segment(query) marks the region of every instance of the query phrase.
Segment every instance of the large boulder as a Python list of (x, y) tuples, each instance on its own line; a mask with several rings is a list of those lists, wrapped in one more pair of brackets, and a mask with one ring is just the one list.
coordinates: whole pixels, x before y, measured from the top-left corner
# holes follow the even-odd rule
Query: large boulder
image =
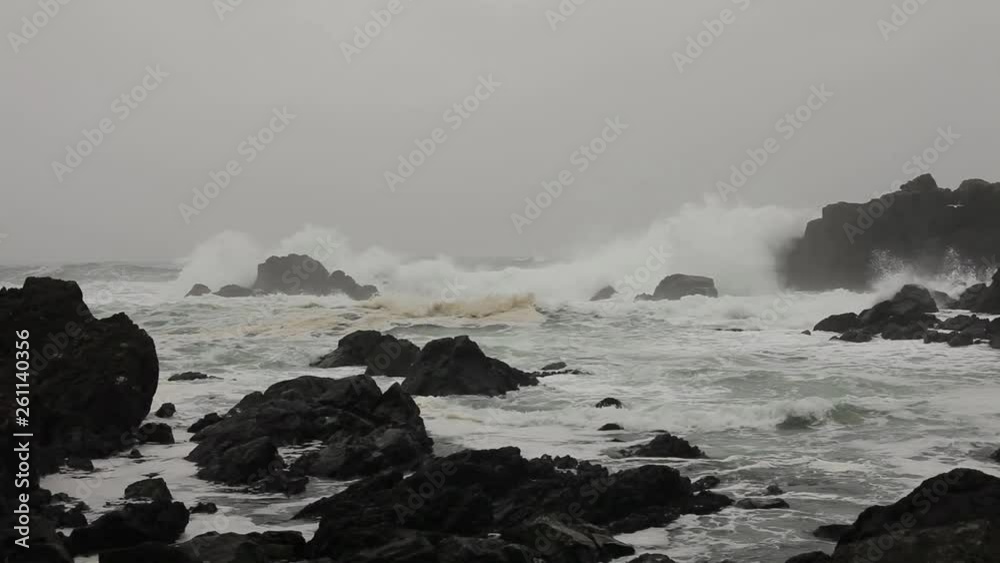
[(189, 521), (189, 513), (183, 504), (179, 502), (158, 501), (144, 504), (129, 504), (120, 509), (104, 514), (88, 526), (75, 529), (70, 536), (69, 541), (70, 548), (75, 555), (89, 554), (111, 549), (131, 547), (147, 542), (174, 542), (182, 535)]
[(341, 270), (335, 270), (330, 276), (328, 280), (332, 293), (342, 293), (355, 300), (366, 300), (378, 295), (378, 289), (373, 285), (362, 285), (355, 281), (356, 280)]
[(403, 391), (415, 395), (427, 396), (476, 395), (497, 396), (525, 385), (535, 385), (539, 382), (535, 376), (512, 367), (502, 361), (486, 356), (477, 344), (465, 335), (434, 340), (426, 344), (415, 360), (402, 386)]
[(658, 284), (652, 295), (644, 294), (637, 299), (642, 300), (678, 300), (686, 296), (699, 295), (710, 297), (718, 297), (718, 292), (712, 278), (703, 276), (680, 274), (674, 274), (666, 277)]
[(686, 440), (667, 433), (661, 433), (647, 443), (622, 449), (621, 454), (627, 457), (661, 457), (695, 459), (707, 457), (701, 449), (692, 445)]
[(998, 269), (992, 278), (992, 283), (982, 293), (971, 308), (971, 311), (989, 314), (1000, 314), (1000, 269)]
[[(102, 457), (131, 446), (127, 438), (149, 413), (158, 384), (159, 370), (155, 344), (148, 334), (122, 313), (96, 320), (84, 302), (81, 290), (75, 282), (44, 278), (27, 278), (22, 288), (0, 288), (0, 333), (8, 336), (0, 340), (0, 370), (14, 380), (16, 356), (15, 335), (27, 331), (30, 345), (30, 368), (24, 378), (31, 386), (31, 427), (15, 430), (34, 432), (33, 459), (36, 471), (45, 450), (52, 450), (59, 459), (71, 456), (90, 458)], [(0, 386), (0, 429), (7, 437), (14, 431), (14, 383)]]
[[(431, 451), (432, 441), (427, 435), (417, 404), (397, 384), (382, 392), (369, 376), (358, 376), (340, 379), (303, 376), (272, 385), (266, 391), (248, 394), (221, 419), (199, 428), (191, 440), (199, 443), (186, 458), (199, 465), (198, 476), (204, 479), (259, 489), (292, 493), (302, 489), (301, 475), (314, 475), (331, 478), (348, 479), (391, 468), (410, 468)], [(290, 472), (277, 450), (278, 446), (307, 443), (321, 441), (323, 445), (318, 451), (307, 454), (294, 463)]]
[[(470, 561), (523, 562), (525, 553), (549, 561), (603, 561), (631, 553), (631, 548), (611, 539), (613, 534), (632, 532), (655, 526), (665, 526), (684, 514), (712, 514), (731, 504), (729, 498), (709, 492), (695, 492), (690, 480), (666, 466), (643, 466), (611, 474), (606, 468), (569, 458), (525, 460), (515, 447), (495, 450), (470, 450), (430, 460), (406, 478), (398, 471), (385, 472), (357, 481), (339, 494), (312, 503), (302, 510), (297, 518), (321, 518), (319, 527), (306, 549), (309, 557), (332, 557), (336, 561)], [(549, 551), (533, 531), (560, 530), (562, 537), (544, 535), (568, 549)], [(467, 558), (445, 558), (440, 555), (446, 544), (448, 553), (465, 553)], [(500, 538), (483, 544), (488, 533), (500, 532)], [(480, 552), (492, 557), (480, 560), (469, 556)], [(565, 559), (575, 552), (578, 559)]]
[(194, 284), (185, 297), (196, 297), (212, 293), (211, 292), (211, 289), (205, 285), (198, 283), (199, 284)]
[(1000, 243), (1000, 185), (978, 180), (966, 180), (956, 190), (941, 189), (931, 175), (923, 175), (902, 186), (900, 190), (862, 204), (840, 202), (823, 207), (821, 217), (809, 222), (802, 237), (792, 242), (779, 260), (779, 269), (789, 287), (806, 290), (826, 290), (840, 288), (866, 291), (879, 273), (874, 261), (879, 253), (886, 253), (913, 266), (921, 273), (936, 274), (949, 270), (953, 252), (966, 259), (977, 262), (984, 256), (995, 256)]
[(267, 293), (277, 293), (295, 295), (301, 294), (322, 295), (329, 293), (329, 281), (330, 273), (320, 262), (306, 255), (290, 254), (285, 256), (272, 256), (257, 266), (257, 277), (252, 289)]
[(815, 325), (813, 331), (823, 331), (841, 333), (845, 332), (851, 329), (855, 329), (860, 327), (860, 320), (856, 313), (851, 312), (847, 313), (832, 315), (824, 319)]
[(862, 513), (847, 532), (842, 535), (832, 556), (832, 563), (851, 563), (877, 560), (883, 563), (1000, 562), (1000, 479), (973, 469), (957, 469), (929, 479), (904, 498), (891, 505), (870, 507)]
[(339, 340), (337, 349), (310, 364), (312, 367), (331, 368), (350, 366), (366, 366), (366, 375), (406, 376), (411, 366), (419, 353), (420, 349), (410, 341), (372, 330), (359, 330), (345, 336)]

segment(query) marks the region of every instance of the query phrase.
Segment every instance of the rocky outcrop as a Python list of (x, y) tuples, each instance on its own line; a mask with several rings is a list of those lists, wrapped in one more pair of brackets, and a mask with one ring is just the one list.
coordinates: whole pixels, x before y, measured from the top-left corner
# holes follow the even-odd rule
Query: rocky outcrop
[(621, 454), (627, 457), (660, 457), (694, 459), (707, 457), (701, 449), (685, 440), (667, 433), (662, 433), (649, 442), (621, 450)]
[(282, 531), (244, 534), (208, 532), (177, 546), (178, 550), (189, 555), (194, 561), (223, 562), (241, 563), (246, 562), (297, 561), (304, 559), (305, 547), (306, 543), (301, 533), (292, 531)]
[(708, 277), (682, 274), (674, 274), (664, 278), (656, 287), (653, 294), (640, 294), (636, 299), (642, 301), (677, 300), (689, 295), (700, 295), (710, 297), (719, 297), (713, 279)]
[(214, 294), (221, 297), (230, 298), (249, 297), (255, 295), (255, 291), (249, 288), (234, 284), (230, 284), (222, 287)]
[(1000, 268), (993, 274), (991, 285), (981, 291), (979, 295), (974, 299), (970, 310), (974, 312), (990, 314), (1000, 314)]
[(378, 291), (374, 286), (360, 284), (340, 269), (330, 273), (323, 264), (307, 255), (291, 254), (284, 256), (271, 256), (265, 262), (258, 265), (257, 276), (253, 289), (261, 293), (277, 293), (293, 295), (305, 294), (314, 295), (345, 294), (355, 300), (365, 300), (377, 295)]
[(189, 520), (189, 513), (181, 502), (157, 501), (149, 503), (135, 503), (129, 504), (120, 509), (104, 514), (88, 526), (74, 529), (69, 539), (69, 545), (74, 555), (85, 555), (114, 549), (131, 547), (147, 542), (157, 542), (170, 543), (176, 541), (185, 530)]
[[(257, 489), (296, 493), (305, 485), (302, 475), (315, 475), (329, 478), (348, 479), (391, 468), (406, 468), (414, 465), (430, 452), (432, 442), (426, 433), (418, 406), (395, 384), (383, 393), (369, 376), (360, 376), (338, 379), (304, 376), (272, 385), (263, 393), (257, 392), (247, 395), (221, 419), (199, 429), (192, 439), (200, 444), (186, 458), (199, 465), (198, 477), (205, 479)], [(322, 447), (296, 461), (291, 471), (277, 451), (278, 446), (314, 442), (322, 442)]]
[(329, 282), (332, 293), (342, 293), (355, 300), (366, 300), (378, 295), (378, 289), (373, 285), (362, 285), (355, 281), (356, 280), (341, 270), (336, 270), (330, 275)]
[(372, 330), (359, 330), (345, 336), (339, 340), (337, 349), (309, 365), (321, 368), (332, 368), (348, 366), (366, 366), (366, 375), (406, 376), (419, 353), (420, 349), (410, 341)]
[(845, 332), (849, 330), (859, 328), (860, 322), (858, 315), (850, 311), (849, 313), (837, 314), (830, 316), (816, 324), (813, 329), (815, 331), (823, 331), (841, 333)]
[[(710, 492), (695, 492), (689, 480), (670, 467), (648, 465), (611, 474), (606, 468), (570, 458), (525, 460), (515, 447), (495, 450), (464, 451), (446, 457), (429, 459), (419, 470), (405, 478), (401, 472), (386, 472), (358, 481), (339, 494), (311, 503), (297, 517), (322, 519), (306, 550), (309, 557), (331, 557), (335, 562), (450, 561), (532, 561), (531, 556), (554, 562), (603, 561), (632, 553), (631, 548), (613, 540), (612, 535), (668, 524), (684, 514), (710, 514), (732, 504), (729, 498)], [(489, 559), (469, 558), (472, 553), (507, 554), (507, 558)], [(551, 542), (540, 542), (535, 531), (552, 530)], [(465, 558), (454, 558), (453, 553), (463, 553)], [(486, 541), (487, 533), (499, 536)]]
[(208, 294), (211, 294), (211, 289), (205, 285), (198, 283), (200, 284), (194, 284), (185, 297), (196, 297)]
[(476, 343), (465, 335), (434, 340), (426, 344), (418, 355), (402, 385), (402, 390), (413, 395), (432, 396), (465, 395), (482, 395), (491, 396), (502, 395), (526, 385), (535, 385), (539, 382), (535, 376), (512, 367), (502, 361), (486, 356)]
[(863, 512), (838, 542), (831, 561), (835, 563), (851, 563), (876, 559), (882, 563), (934, 563), (960, 561), (1000, 561), (1000, 479), (973, 469), (958, 469), (929, 479), (904, 498), (891, 505), (870, 507)]
[(966, 180), (956, 190), (941, 189), (931, 175), (923, 175), (902, 186), (900, 190), (862, 204), (840, 202), (823, 208), (821, 217), (809, 222), (802, 237), (792, 242), (779, 261), (779, 269), (789, 287), (806, 290), (825, 290), (836, 289), (867, 290), (877, 274), (872, 262), (880, 251), (914, 266), (920, 273), (935, 274), (943, 272), (952, 252), (978, 265), (983, 257), (994, 256), (1000, 249), (1000, 186), (979, 180)]
[[(84, 302), (79, 286), (74, 282), (45, 278), (27, 278), (22, 288), (0, 288), (0, 331), (8, 337), (0, 340), (0, 371), (15, 379), (15, 334), (25, 330), (30, 348), (30, 369), (24, 378), (31, 386), (31, 429), (34, 433), (33, 458), (35, 470), (42, 468), (37, 462), (47, 449), (59, 460), (69, 456), (92, 458), (103, 457), (130, 446), (125, 438), (148, 414), (158, 385), (159, 369), (155, 346), (150, 336), (122, 313), (96, 320)], [(12, 432), (15, 385), (9, 383), (0, 387), (0, 428), (7, 437)]]
[(590, 299), (590, 301), (600, 301), (609, 299), (613, 297), (617, 292), (611, 285), (605, 286), (596, 292)]

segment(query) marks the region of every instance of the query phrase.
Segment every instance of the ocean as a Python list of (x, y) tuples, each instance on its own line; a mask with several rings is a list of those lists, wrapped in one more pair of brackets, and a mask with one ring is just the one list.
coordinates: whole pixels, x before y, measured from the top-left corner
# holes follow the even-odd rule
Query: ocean
[[(777, 208), (724, 209), (692, 206), (638, 235), (604, 243), (564, 258), (508, 259), (404, 258), (382, 249), (353, 250), (335, 231), (309, 226), (275, 245), (262, 245), (235, 231), (209, 239), (180, 261), (154, 264), (102, 263), (0, 267), (0, 285), (20, 286), (28, 275), (77, 280), (97, 317), (124, 311), (156, 341), (161, 377), (153, 408), (170, 401), (178, 408), (170, 423), (178, 443), (170, 446), (143, 445), (140, 462), (122, 457), (94, 461), (95, 474), (70, 471), (44, 478), (41, 486), (82, 499), (97, 513), (109, 510), (130, 483), (153, 473), (165, 478), (178, 501), (218, 503), (218, 515), (194, 515), (182, 541), (207, 531), (302, 530), (308, 539), (317, 524), (289, 518), (307, 503), (342, 489), (346, 484), (313, 479), (302, 496), (249, 495), (195, 478), (195, 465), (182, 459), (193, 447), (185, 428), (209, 412), (224, 413), (246, 394), (299, 375), (348, 376), (357, 368), (314, 369), (308, 363), (335, 348), (339, 338), (356, 329), (379, 329), (421, 345), (435, 338), (466, 333), (490, 355), (527, 371), (558, 360), (585, 373), (551, 376), (504, 397), (416, 398), (438, 452), (517, 445), (526, 457), (568, 455), (597, 462), (615, 470), (651, 463), (667, 463), (693, 479), (714, 474), (723, 481), (718, 491), (735, 498), (761, 495), (767, 485), (778, 484), (791, 510), (726, 510), (710, 516), (685, 516), (667, 527), (618, 536), (642, 552), (663, 552), (680, 562), (780, 561), (799, 553), (833, 548), (810, 534), (820, 524), (851, 523), (866, 506), (896, 501), (925, 479), (961, 465), (1000, 475), (1000, 467), (988, 459), (1000, 436), (998, 352), (983, 345), (964, 348), (879, 340), (862, 345), (830, 340), (831, 333), (802, 334), (827, 315), (866, 308), (910, 281), (955, 294), (976, 276), (958, 264), (946, 278), (922, 279), (887, 258), (883, 277), (872, 292), (785, 292), (774, 273), (776, 250), (800, 229), (808, 214)], [(380, 297), (360, 303), (341, 296), (183, 297), (192, 284), (252, 283), (257, 264), (269, 254), (303, 252), (380, 289)], [(710, 458), (695, 460), (620, 459), (615, 451), (649, 439), (656, 430), (666, 430), (702, 448)], [(713, 276), (721, 297), (691, 296), (678, 301), (633, 302), (634, 293), (651, 291), (662, 277), (677, 272)], [(168, 382), (169, 374), (197, 370), (218, 378), (195, 382)], [(609, 301), (589, 302), (589, 296), (608, 283), (621, 291)], [(624, 409), (595, 409), (594, 404), (605, 396), (621, 399)], [(623, 431), (598, 432), (606, 422), (623, 425)], [(384, 389), (395, 379), (377, 377)]]

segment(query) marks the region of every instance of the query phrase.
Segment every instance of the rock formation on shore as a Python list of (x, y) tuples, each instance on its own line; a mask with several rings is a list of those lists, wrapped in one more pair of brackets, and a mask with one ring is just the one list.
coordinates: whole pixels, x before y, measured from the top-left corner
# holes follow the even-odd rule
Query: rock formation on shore
[(718, 297), (718, 293), (713, 279), (708, 277), (682, 274), (674, 274), (666, 277), (659, 282), (652, 295), (648, 294), (641, 294), (635, 298), (640, 301), (678, 300), (686, 296), (699, 295), (710, 297)]
[[(272, 256), (257, 266), (257, 276), (252, 288), (232, 284), (223, 287), (214, 294), (222, 297), (245, 297), (264, 294), (319, 295), (344, 294), (355, 300), (367, 300), (377, 295), (379, 290), (373, 285), (362, 285), (340, 269), (331, 273), (318, 261), (306, 255), (290, 254), (283, 256)], [(206, 286), (199, 283), (193, 286), (185, 297), (202, 296), (212, 291)]]
[(805, 290), (825, 290), (836, 289), (867, 290), (877, 274), (872, 265), (877, 252), (883, 252), (915, 266), (920, 273), (941, 274), (951, 251), (978, 266), (1000, 253), (1000, 184), (980, 180), (966, 180), (955, 190), (941, 189), (931, 175), (922, 175), (902, 186), (899, 190), (862, 204), (840, 202), (824, 207), (820, 218), (809, 222), (802, 237), (792, 243), (780, 261), (779, 269), (789, 287)]
[(410, 341), (372, 330), (359, 330), (345, 336), (338, 341), (338, 348), (309, 365), (313, 367), (332, 368), (350, 366), (366, 366), (366, 375), (406, 376), (419, 353), (420, 349)]
[(486, 356), (477, 344), (465, 335), (434, 340), (426, 344), (416, 358), (402, 386), (403, 390), (414, 395), (442, 396), (453, 395), (479, 395), (496, 396), (526, 386), (536, 385), (539, 381), (535, 375), (514, 368), (499, 360)]

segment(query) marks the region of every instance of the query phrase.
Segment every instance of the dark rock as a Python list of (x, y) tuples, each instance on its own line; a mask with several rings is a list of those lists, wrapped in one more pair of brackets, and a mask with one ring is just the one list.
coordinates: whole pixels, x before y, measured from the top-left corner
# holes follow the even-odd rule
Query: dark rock
[(923, 339), (924, 343), (945, 343), (949, 341), (953, 333), (942, 332), (934, 330), (929, 330), (925, 332)]
[(953, 333), (948, 341), (948, 345), (952, 347), (963, 347), (972, 345), (974, 342), (974, 338), (970, 335), (963, 332), (961, 333)]
[(813, 535), (817, 538), (834, 542), (838, 542), (845, 533), (851, 529), (851, 525), (832, 524), (834, 525), (822, 525), (813, 531)]
[(828, 563), (832, 561), (831, 556), (823, 552), (817, 551), (795, 556), (787, 560), (786, 563)]
[(776, 484), (769, 484), (765, 489), (764, 494), (770, 496), (776, 496), (781, 495), (786, 493), (781, 487)]
[(1000, 269), (997, 270), (992, 277), (992, 282), (989, 287), (982, 291), (971, 310), (975, 312), (990, 314), (1000, 314)]
[(633, 548), (614, 539), (611, 534), (586, 522), (576, 521), (567, 516), (542, 515), (527, 521), (519, 523), (503, 531), (500, 537), (514, 543), (534, 547), (548, 561), (555, 563), (575, 563), (581, 561), (607, 561), (636, 553)]
[(217, 504), (210, 502), (198, 502), (190, 511), (191, 514), (215, 514), (218, 510)]
[(958, 316), (947, 319), (941, 322), (937, 329), (949, 331), (960, 331), (970, 326), (971, 326), (979, 320), (975, 315), (958, 315)]
[(991, 339), (989, 344), (991, 348), (996, 349), (1000, 349), (1000, 334), (994, 334)]
[(475, 342), (464, 335), (452, 338), (444, 338), (428, 342), (420, 352), (402, 386), (402, 390), (413, 395), (429, 396), (474, 395), (497, 396), (516, 390), (521, 386), (537, 385), (538, 381), (535, 376), (514, 368), (499, 360), (486, 356)]
[(256, 280), (252, 289), (265, 293), (324, 295), (330, 292), (329, 271), (318, 261), (306, 255), (291, 254), (286, 256), (270, 256), (265, 262), (258, 265)]
[(224, 286), (214, 294), (226, 298), (249, 297), (254, 295), (254, 291), (252, 289), (234, 284), (230, 284)]
[[(649, 465), (612, 474), (602, 467), (568, 458), (525, 460), (515, 447), (495, 450), (465, 451), (442, 458), (432, 458), (407, 478), (399, 471), (383, 472), (355, 482), (339, 494), (309, 504), (296, 518), (322, 518), (318, 529), (307, 547), (307, 557), (337, 557), (347, 561), (396, 561), (402, 554), (418, 554), (431, 562), (444, 537), (457, 542), (462, 537), (482, 537), (499, 529), (503, 541), (538, 550), (529, 530), (567, 526), (570, 538), (599, 535), (610, 539), (612, 533), (625, 533), (668, 524), (684, 514), (708, 514), (718, 512), (733, 501), (719, 494), (694, 491), (690, 481), (673, 468)], [(479, 546), (494, 554), (503, 549), (495, 543)], [(552, 514), (573, 515), (569, 520), (553, 520)], [(618, 550), (618, 545), (599, 541), (596, 545)], [(527, 531), (517, 526), (529, 523)], [(515, 558), (497, 561), (523, 561)], [(589, 546), (584, 553), (594, 553)]]
[[(34, 471), (54, 472), (58, 465), (39, 465), (46, 458), (60, 460), (73, 456), (99, 458), (128, 447), (121, 437), (148, 415), (159, 377), (158, 361), (153, 340), (123, 313), (96, 320), (83, 300), (81, 291), (77, 283), (47, 278), (28, 277), (21, 288), (0, 288), (0, 333), (12, 335), (0, 344), (0, 372), (15, 377), (15, 331), (29, 331), (31, 336), (31, 426), (17, 430), (33, 432), (32, 458)], [(14, 405), (14, 384), (0, 386), (0, 429), (9, 437)]]
[(169, 418), (173, 416), (176, 412), (176, 408), (174, 404), (170, 403), (165, 403), (155, 412), (155, 416), (162, 418)]
[(614, 407), (619, 409), (624, 408), (622, 404), (618, 399), (608, 397), (603, 399), (594, 405), (597, 408), (601, 408)]
[(863, 512), (839, 541), (832, 557), (833, 563), (847, 563), (869, 559), (869, 554), (878, 554), (880, 563), (933, 563), (967, 561), (1000, 561), (1000, 479), (973, 469), (957, 469), (927, 480), (904, 498), (891, 505), (870, 507)]
[(617, 424), (613, 423), (609, 423), (604, 425), (597, 430), (602, 431), (612, 431), (623, 430), (623, 427)]
[(213, 563), (248, 563), (280, 561), (298, 561), (304, 559), (306, 543), (301, 533), (292, 531), (269, 532), (244, 534), (210, 532), (198, 536), (176, 547), (199, 561), (205, 561)]
[(842, 333), (852, 329), (856, 329), (860, 327), (860, 321), (856, 313), (842, 313), (844, 314), (832, 315), (816, 324), (813, 331), (822, 331)]
[(711, 297), (717, 297), (718, 293), (713, 279), (708, 277), (679, 274), (673, 274), (660, 281), (649, 300), (677, 300), (689, 295), (701, 295)]
[(99, 563), (202, 563), (202, 560), (194, 557), (180, 548), (157, 542), (147, 542), (130, 547), (103, 551), (99, 557)]
[[(390, 468), (410, 468), (431, 451), (432, 442), (427, 435), (416, 402), (395, 383), (383, 393), (369, 376), (335, 379), (304, 376), (272, 385), (263, 393), (250, 393), (219, 421), (198, 431), (191, 439), (201, 443), (186, 457), (201, 467), (197, 475), (204, 479), (285, 492), (290, 483), (297, 491), (302, 484), (295, 475), (306, 474), (342, 479), (347, 479)], [(308, 443), (322, 440), (323, 448), (299, 458), (290, 474), (275, 448), (279, 445)]]
[(211, 293), (211, 289), (203, 284), (195, 284), (184, 297), (195, 297), (205, 295)]
[(541, 371), (552, 371), (563, 370), (567, 368), (567, 364), (562, 361), (558, 361), (546, 365), (541, 368)]
[(174, 542), (180, 537), (188, 523), (189, 515), (183, 504), (178, 502), (154, 502), (146, 504), (130, 504), (120, 509), (103, 515), (88, 526), (73, 530), (69, 540), (71, 551), (76, 555), (89, 554), (112, 549), (130, 547), (147, 542)]
[(339, 340), (337, 349), (312, 363), (311, 367), (330, 368), (349, 366), (367, 366), (366, 375), (406, 376), (419, 353), (419, 348), (410, 341), (372, 330), (361, 330), (350, 333)]
[(52, 504), (36, 507), (36, 512), (33, 517), (40, 515), (51, 522), (55, 527), (62, 528), (75, 528), (82, 527), (87, 525), (87, 519), (84, 513), (90, 509), (84, 502), (79, 502), (69, 508), (64, 504)]
[(835, 338), (846, 342), (859, 343), (869, 342), (873, 339), (872, 335), (864, 330), (858, 329), (852, 329), (845, 332), (840, 336)]
[(222, 417), (216, 413), (209, 413), (197, 421), (188, 428), (188, 432), (195, 434), (208, 427), (221, 421)]
[(702, 450), (683, 439), (667, 433), (657, 435), (649, 443), (626, 448), (621, 451), (622, 455), (629, 457), (664, 457), (690, 459), (703, 458), (707, 457)]
[(706, 490), (710, 490), (718, 487), (721, 481), (717, 476), (709, 475), (699, 479), (693, 483), (693, 488), (699, 491)]
[(914, 179), (899, 190), (863, 204), (841, 202), (824, 207), (820, 218), (809, 222), (802, 237), (788, 246), (779, 261), (779, 270), (789, 287), (804, 290), (828, 290), (840, 288), (862, 291), (868, 289), (880, 273), (872, 265), (877, 253), (883, 252), (914, 267), (918, 273), (934, 275), (950, 270), (954, 253), (965, 259), (978, 261), (981, 257), (994, 255), (1000, 244), (1000, 189), (1000, 185), (977, 180), (966, 181), (956, 190), (940, 189), (929, 174)]
[(660, 554), (645, 554), (629, 561), (628, 563), (677, 563), (666, 555)]
[(885, 340), (919, 340), (923, 339), (927, 331), (926, 326), (919, 322), (913, 322), (902, 325), (891, 322), (882, 330), (881, 337)]
[(69, 457), (66, 462), (66, 466), (71, 469), (90, 472), (94, 471), (94, 465), (90, 459), (78, 457)]
[(873, 307), (862, 312), (859, 316), (860, 324), (865, 327), (880, 326), (892, 321), (902, 324), (908, 321), (918, 321), (926, 319), (925, 314), (937, 312), (938, 308), (929, 291), (924, 287), (912, 284), (906, 284), (896, 293), (892, 299), (878, 303)]
[(745, 498), (736, 502), (735, 506), (742, 509), (753, 510), (782, 509), (790, 508), (789, 507), (788, 503), (782, 499), (778, 498), (757, 499), (751, 498)]
[(804, 335), (811, 336), (812, 334), (813, 333), (809, 330), (804, 330), (800, 333)]
[(137, 430), (137, 440), (139, 444), (144, 444), (148, 443), (157, 444), (171, 444), (175, 443), (171, 427), (164, 423), (145, 423)]
[(373, 285), (362, 285), (357, 282), (350, 276), (340, 270), (336, 270), (330, 275), (329, 282), (331, 289), (334, 293), (342, 293), (355, 300), (365, 300), (370, 299), (378, 295), (378, 289)]
[(958, 301), (953, 308), (956, 309), (971, 310), (976, 307), (985, 294), (988, 286), (984, 283), (979, 283), (965, 289), (959, 297)]
[(605, 286), (598, 291), (590, 298), (590, 302), (606, 300), (611, 298), (617, 293), (615, 289), (611, 286)]
[(138, 449), (134, 448), (129, 452), (128, 457), (132, 459), (139, 459), (143, 457), (141, 453)]
[(165, 481), (161, 478), (153, 478), (138, 481), (131, 484), (125, 488), (124, 495), (124, 499), (146, 499), (156, 501), (172, 501), (173, 499)]
[(210, 377), (205, 374), (197, 372), (184, 372), (182, 373), (173, 375), (168, 378), (168, 381), (193, 381), (207, 379)]
[(521, 545), (515, 545), (496, 538), (473, 538), (454, 536), (448, 536), (437, 545), (436, 557), (440, 563), (536, 563), (535, 552)]

